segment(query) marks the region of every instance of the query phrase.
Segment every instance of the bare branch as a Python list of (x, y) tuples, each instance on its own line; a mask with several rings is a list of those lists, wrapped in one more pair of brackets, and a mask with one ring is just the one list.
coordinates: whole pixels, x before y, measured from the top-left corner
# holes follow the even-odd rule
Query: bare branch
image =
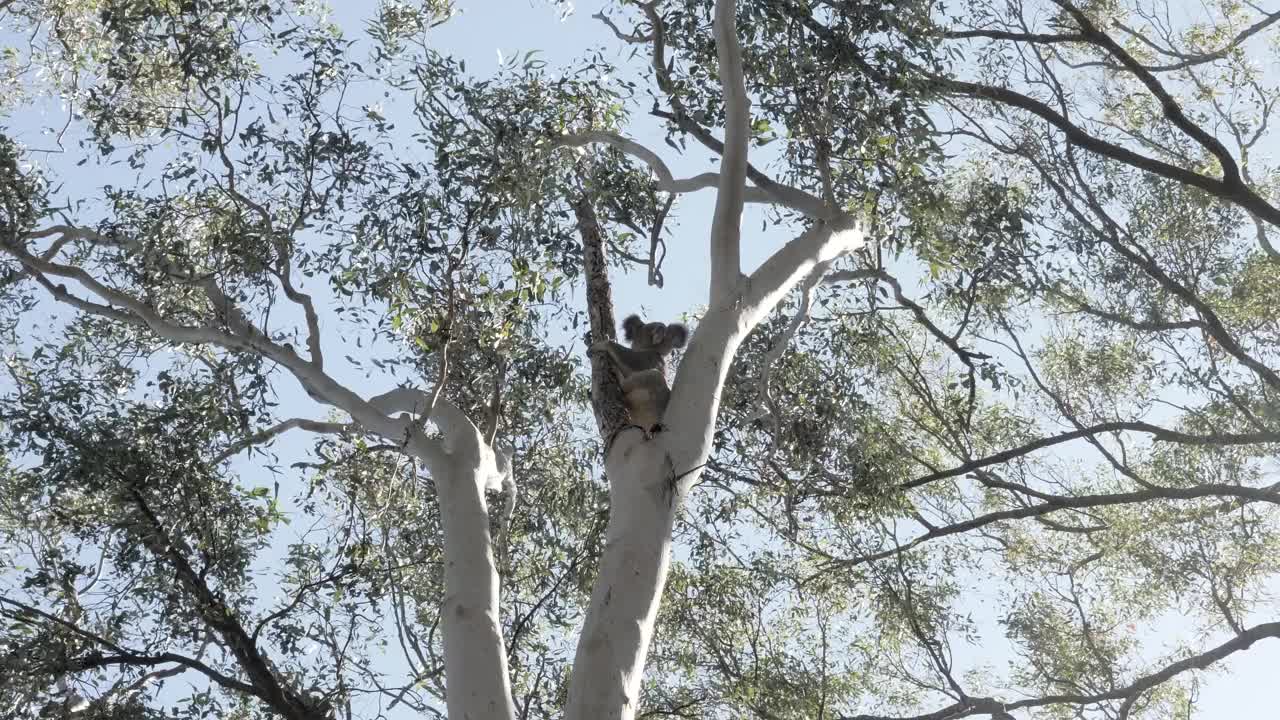
[(1136, 330), (1155, 332), (1195, 329), (1201, 329), (1206, 326), (1202, 321), (1196, 320), (1163, 321), (1155, 320), (1140, 321), (1127, 316), (1093, 307), (1081, 300), (1070, 296), (1063, 292), (1051, 287), (1048, 292), (1052, 295), (1060, 298), (1072, 304), (1072, 310), (1086, 314), (1114, 324)]
[[(656, 3), (643, 3), (641, 8), (649, 20), (652, 27), (653, 52), (651, 65), (659, 88), (664, 92), (673, 111), (669, 113), (655, 110), (651, 114), (669, 120), (713, 152), (723, 156), (726, 147), (704, 127), (690, 116), (683, 104), (667, 69), (665, 53), (666, 44), (662, 20), (658, 13)], [(776, 182), (748, 162), (746, 166), (746, 177), (756, 186), (775, 198), (777, 202), (817, 220), (831, 220), (839, 217), (841, 209), (828, 206), (819, 198), (799, 189)]]
[(1078, 33), (1031, 33), (1007, 31), (990, 29), (972, 29), (968, 30), (948, 30), (940, 32), (940, 36), (946, 39), (971, 39), (978, 38), (1044, 44), (1067, 43), (1076, 43), (1085, 41), (1085, 36)]
[(55, 285), (41, 272), (28, 270), (27, 272), (36, 282), (42, 286), (57, 300), (90, 314), (110, 319), (127, 325), (146, 326), (139, 318), (129, 313), (110, 306), (91, 302), (73, 294), (62, 284)]
[(1205, 176), (1163, 161), (1145, 156), (1091, 134), (1042, 102), (1008, 89), (934, 76), (929, 84), (941, 91), (1000, 103), (1028, 111), (1061, 130), (1070, 141), (1091, 152), (1171, 180), (1200, 189), (1216, 197), (1236, 204), (1258, 215), (1274, 226), (1280, 227), (1280, 210), (1238, 180), (1231, 182)]
[(323, 368), (323, 362), (318, 315), (312, 298), (309, 294), (298, 291), (293, 284), (291, 278), (291, 269), (288, 257), (283, 254), (287, 251), (281, 248), (280, 267), (276, 274), (287, 297), (292, 301), (300, 305), (303, 309), (308, 329), (307, 344), (311, 362), (318, 368)]
[(398, 412), (406, 412), (420, 416), (430, 411), (430, 417), (420, 417), (419, 422), (432, 422), (440, 429), (444, 437), (444, 452), (450, 453), (461, 447), (474, 446), (477, 451), (487, 447), (480, 430), (460, 408), (445, 397), (437, 397), (433, 403), (432, 396), (418, 388), (400, 387), (369, 399), (367, 404), (386, 415)]
[[(69, 233), (63, 233), (58, 239), (54, 241), (46, 251), (39, 256), (41, 260), (49, 261), (56, 257), (63, 247), (74, 238)], [(7, 273), (5, 277), (0, 278), (0, 289), (19, 281), (30, 275), (32, 271), (28, 268), (24, 266), (19, 270)], [(36, 234), (32, 234), (27, 237), (35, 238)]]
[[(1280, 20), (1280, 12), (1263, 14), (1263, 19), (1243, 29), (1217, 50), (1200, 53), (1184, 53), (1171, 48), (1152, 48), (1163, 54), (1178, 58), (1179, 62), (1160, 65), (1141, 65), (1146, 70), (1152, 72), (1164, 72), (1175, 71), (1225, 58), (1233, 49), (1237, 48), (1246, 40)], [(1146, 40), (1141, 34), (1118, 24), (1117, 25), (1136, 37)]]
[(648, 42), (652, 39), (652, 34), (643, 35), (636, 33), (625, 33), (606, 15), (601, 11), (592, 15), (591, 18), (599, 20), (607, 26), (614, 34), (618, 39), (630, 44), (640, 44)]
[[(1067, 704), (1080, 705), (1094, 704), (1105, 701), (1126, 699), (1156, 687), (1187, 671), (1204, 669), (1237, 652), (1246, 650), (1259, 640), (1270, 638), (1280, 638), (1280, 621), (1256, 625), (1246, 629), (1229, 640), (1203, 652), (1169, 664), (1155, 671), (1137, 678), (1130, 684), (1099, 693), (1058, 694), (1020, 700), (1002, 705), (1006, 712), (1025, 708)], [(961, 717), (970, 713), (961, 711), (945, 717)]]
[(754, 271), (748, 281), (748, 287), (743, 303), (750, 315), (745, 319), (753, 324), (765, 313), (769, 312), (789, 290), (812, 272), (816, 266), (861, 247), (865, 242), (865, 234), (861, 223), (845, 216), (837, 221), (818, 223), (780, 248)]
[(981, 458), (972, 460), (950, 469), (935, 472), (903, 483), (902, 488), (913, 488), (941, 479), (959, 476), (988, 466), (1000, 464), (1045, 448), (1075, 440), (1113, 432), (1137, 432), (1149, 434), (1157, 441), (1202, 446), (1223, 445), (1249, 445), (1263, 443), (1280, 443), (1280, 433), (1266, 432), (1239, 434), (1225, 434), (1197, 435), (1168, 429), (1141, 421), (1116, 421), (1098, 424), (1053, 436), (1043, 438)]
[(750, 132), (749, 101), (746, 93), (741, 52), (736, 32), (736, 0), (716, 0), (713, 28), (724, 101), (725, 127), (725, 150), (721, 159), (721, 169), (711, 229), (711, 261), (710, 304), (731, 304), (740, 286), (741, 267), (740, 252), (741, 224)]
[[(1246, 209), (1275, 226), (1280, 228), (1280, 210), (1242, 182), (1238, 176), (1229, 175), (1222, 179), (1209, 177), (1154, 158), (1147, 157), (1126, 148), (1093, 135), (1054, 108), (1029, 96), (1001, 87), (957, 80), (937, 75), (929, 75), (925, 85), (940, 92), (994, 102), (1030, 112), (1058, 129), (1072, 142), (1090, 152), (1201, 190)], [(858, 51), (847, 38), (825, 26), (815, 18), (807, 7), (789, 2), (782, 9), (790, 16), (803, 23), (806, 28), (833, 46), (848, 51), (861, 70), (878, 83), (891, 85), (895, 80), (858, 59)], [(1228, 167), (1236, 167), (1233, 159)]]
[(1254, 222), (1258, 244), (1273, 260), (1280, 261), (1280, 252), (1270, 242), (1265, 224), (1262, 221), (1257, 215), (1251, 213), (1251, 218)]
[(663, 275), (660, 268), (666, 256), (666, 246), (661, 236), (664, 224), (676, 197), (674, 193), (669, 193), (664, 204), (659, 208), (649, 235), (650, 245), (647, 267), (648, 273), (647, 281), (649, 285), (662, 288), (664, 283)]
[[(1153, 73), (1175, 71), (1225, 58), (1233, 50), (1241, 46), (1246, 40), (1280, 20), (1280, 12), (1263, 15), (1261, 20), (1244, 28), (1218, 49), (1205, 52), (1181, 52), (1171, 47), (1160, 47), (1132, 28), (1116, 23), (1118, 27), (1143, 42), (1157, 52), (1171, 57), (1178, 58), (1177, 62), (1162, 64), (1143, 64), (1139, 66), (1145, 71)], [(946, 30), (939, 34), (946, 39), (972, 39), (977, 38), (1041, 44), (1097, 43), (1086, 33), (1042, 33), (1020, 32), (983, 28), (962, 30)], [(1109, 67), (1121, 68), (1111, 63), (1102, 63)]]
[[(1033, 493), (1035, 497), (1047, 498), (1046, 502), (993, 512), (948, 525), (931, 528), (924, 534), (885, 550), (840, 561), (841, 567), (850, 567), (898, 555), (924, 543), (943, 537), (964, 533), (985, 526), (1009, 520), (1033, 518), (1065, 510), (1135, 504), (1159, 500), (1187, 500), (1228, 497), (1246, 501), (1280, 504), (1280, 494), (1271, 488), (1255, 488), (1224, 484), (1207, 484), (1186, 488), (1154, 487), (1126, 493), (1067, 496)], [(1012, 483), (1004, 483), (996, 486), (1008, 486), (1019, 491), (1031, 490)]]
[(144, 325), (158, 336), (170, 342), (215, 345), (231, 350), (256, 353), (285, 367), (313, 398), (347, 412), (365, 428), (389, 440), (413, 440), (415, 452), (430, 462), (445, 460), (443, 444), (424, 437), (400, 420), (394, 420), (311, 363), (298, 356), (289, 346), (277, 344), (250, 322), (211, 279), (201, 280), (200, 285), (217, 311), (221, 312), (228, 326), (226, 330), (209, 325), (191, 326), (173, 324), (146, 303), (99, 281), (82, 268), (53, 263), (32, 255), (25, 248), (9, 243), (0, 243), (0, 250), (14, 257), (27, 268), (40, 273), (73, 279), (110, 305), (98, 305), (72, 296), (61, 286), (46, 285), (55, 298), (88, 313), (117, 321)]
[(262, 430), (238, 441), (219, 454), (213, 461), (216, 464), (231, 457), (248, 448), (265, 442), (290, 430), (301, 429), (316, 433), (337, 434), (348, 432), (353, 429), (352, 424), (318, 421), (302, 418), (292, 418)]
[(184, 542), (170, 534), (139, 491), (133, 488), (128, 494), (143, 522), (142, 541), (150, 552), (172, 569), (182, 587), (191, 597), (203, 620), (220, 638), (265, 703), (284, 716), (296, 720), (311, 720), (316, 714), (310, 703), (294, 689), (283, 682), (241, 623), (238, 613), (223, 600), (207, 583), (204, 576), (193, 568), (186, 556)]
[(1224, 325), (1215, 310), (1194, 291), (1165, 272), (1137, 242), (1126, 244), (1127, 234), (1106, 211), (1077, 171), (1077, 178), (1090, 210), (1106, 225), (1105, 229), (1097, 227), (1076, 207), (1072, 196), (1052, 174), (1039, 163), (1032, 161), (1047, 184), (1051, 186), (1073, 214), (1097, 237), (1157, 282), (1161, 287), (1191, 308), (1200, 316), (1204, 332), (1215, 341), (1229, 354), (1252, 371), (1271, 389), (1280, 391), (1280, 374), (1249, 354)]

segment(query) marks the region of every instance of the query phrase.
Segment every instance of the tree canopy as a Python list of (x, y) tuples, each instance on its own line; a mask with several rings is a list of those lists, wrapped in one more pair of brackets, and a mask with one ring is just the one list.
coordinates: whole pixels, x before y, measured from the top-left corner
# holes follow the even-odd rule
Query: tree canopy
[[(1019, 0), (1003, 3), (663, 0), (522, 6), (519, 12), (571, 17), (562, 30), (480, 69), (442, 41), (460, 20), (508, 21), (493, 3), (391, 0), (336, 12), (309, 0), (0, 0), (0, 352), (0, 705), (21, 718), (761, 718), (896, 720), (1216, 717), (1275, 704), (1205, 695), (1231, 669), (1276, 661), (1280, 582), (1280, 188), (1273, 112), (1280, 97), (1280, 12), (1249, 2)], [(661, 427), (635, 428), (608, 360), (587, 347), (615, 337), (617, 320), (650, 307), (680, 307), (693, 332)], [(577, 42), (564, 63), (536, 50)]]

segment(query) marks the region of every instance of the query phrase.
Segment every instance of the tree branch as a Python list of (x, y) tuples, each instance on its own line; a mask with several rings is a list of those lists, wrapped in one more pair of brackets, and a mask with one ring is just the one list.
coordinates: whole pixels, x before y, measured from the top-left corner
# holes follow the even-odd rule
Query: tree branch
[(19, 622), (33, 623), (32, 616), (60, 627), (83, 639), (112, 651), (115, 655), (105, 655), (101, 653), (92, 653), (81, 658), (69, 660), (65, 671), (71, 672), (109, 665), (127, 665), (152, 666), (171, 662), (198, 671), (221, 686), (231, 690), (262, 698), (262, 693), (255, 687), (230, 677), (195, 659), (171, 652), (152, 654), (126, 649), (108, 640), (42, 610), (4, 596), (0, 596), (0, 603), (17, 608), (19, 612), (5, 611), (0, 612)]
[[(688, 114), (667, 69), (665, 53), (666, 44), (662, 20), (657, 11), (657, 3), (642, 3), (640, 6), (653, 28), (651, 36), (653, 45), (652, 66), (657, 84), (666, 96), (674, 112), (668, 113), (655, 109), (651, 114), (669, 120), (718, 155), (724, 156), (725, 146), (705, 128)], [(796, 210), (815, 220), (830, 220), (839, 216), (841, 210), (826, 205), (821, 199), (802, 190), (776, 182), (748, 162), (746, 166), (746, 177), (759, 188), (785, 206)]]
[(818, 265), (829, 261), (863, 246), (865, 242), (865, 233), (861, 224), (848, 216), (835, 221), (818, 223), (781, 247), (754, 271), (748, 280), (743, 306), (747, 321), (753, 325), (776, 305), (788, 291), (811, 273)]
[(1147, 423), (1135, 421), (1115, 421), (1103, 423), (1049, 437), (1043, 438), (981, 458), (969, 461), (953, 468), (932, 473), (904, 483), (900, 487), (907, 489), (921, 486), (937, 480), (959, 476), (988, 466), (1000, 464), (1044, 448), (1103, 433), (1125, 431), (1147, 433), (1159, 441), (1192, 445), (1246, 445), (1264, 443), (1280, 443), (1280, 433), (1269, 432), (1234, 434), (1197, 435), (1171, 430)]
[[(1062, 131), (1069, 140), (1088, 151), (1174, 181), (1198, 188), (1216, 197), (1236, 204), (1280, 228), (1280, 210), (1236, 178), (1220, 179), (1208, 177), (1156, 159), (1147, 157), (1121, 146), (1094, 136), (1045, 103), (1005, 88), (957, 80), (936, 75), (928, 75), (923, 83), (926, 87), (948, 94), (959, 95), (990, 101), (1028, 111)], [(845, 37), (825, 26), (814, 17), (808, 6), (789, 1), (782, 9), (820, 38), (847, 53), (870, 78), (880, 84), (892, 86), (895, 80), (859, 59), (859, 50)]]
[(1193, 309), (1200, 316), (1203, 331), (1211, 337), (1229, 354), (1252, 371), (1272, 390), (1280, 392), (1280, 374), (1249, 354), (1224, 326), (1214, 309), (1191, 289), (1168, 274), (1136, 242), (1132, 248), (1124, 242), (1121, 235), (1128, 236), (1119, 225), (1106, 211), (1077, 171), (1076, 176), (1084, 194), (1083, 200), (1094, 214), (1106, 225), (1105, 230), (1096, 226), (1076, 207), (1071, 194), (1042, 164), (1032, 161), (1043, 179), (1055, 192), (1074, 216), (1099, 239), (1140, 269), (1167, 291)]
[[(311, 362), (318, 368), (323, 368), (323, 362), (318, 315), (312, 297), (308, 294), (298, 291), (294, 286), (291, 279), (291, 269), (289, 259), (284, 255), (285, 251), (282, 247), (281, 251), (280, 268), (276, 274), (287, 297), (292, 301), (300, 305), (303, 309), (308, 329), (307, 344)], [(284, 246), (283, 242), (279, 245)]]
[(716, 0), (713, 29), (724, 102), (725, 124), (725, 150), (721, 159), (720, 177), (711, 228), (711, 275), (709, 304), (714, 305), (727, 305), (733, 302), (740, 286), (741, 267), (740, 252), (741, 227), (750, 130), (749, 101), (746, 94), (741, 52), (736, 33), (736, 0)]
[(1067, 0), (1052, 0), (1075, 20), (1084, 36), (1116, 58), (1122, 66), (1135, 76), (1160, 103), (1165, 116), (1172, 124), (1218, 159), (1223, 171), (1223, 183), (1227, 188), (1244, 187), (1238, 163), (1226, 147), (1214, 136), (1187, 118), (1181, 107), (1158, 79), (1108, 35), (1098, 29), (1084, 13)]
[(1043, 44), (1072, 43), (1084, 42), (1085, 36), (1079, 33), (1036, 33), (1018, 32), (979, 28), (967, 30), (946, 30), (939, 33), (944, 39), (968, 39), (979, 38)]
[(415, 433), (413, 428), (401, 421), (391, 418), (331, 377), (315, 364), (300, 357), (290, 347), (277, 344), (250, 322), (210, 278), (199, 283), (216, 311), (222, 313), (228, 326), (226, 330), (211, 326), (190, 326), (173, 324), (146, 303), (102, 283), (82, 268), (54, 263), (35, 256), (16, 244), (5, 242), (0, 244), (0, 249), (14, 257), (26, 267), (39, 273), (73, 279), (113, 307), (94, 304), (71, 295), (61, 286), (45, 285), (55, 298), (91, 314), (117, 321), (144, 325), (159, 337), (180, 344), (211, 344), (231, 350), (256, 353), (285, 367), (314, 399), (344, 411), (368, 430), (392, 441), (413, 441), (416, 452), (429, 461), (442, 461), (444, 449), (440, 443)]
[(419, 389), (410, 387), (399, 387), (371, 398), (367, 401), (371, 407), (386, 415), (398, 412), (407, 412), (418, 415), (431, 410), (431, 416), (419, 418), (419, 422), (430, 422), (435, 424), (445, 437), (445, 452), (450, 453), (459, 446), (460, 441), (474, 441), (483, 446), (481, 431), (459, 407), (445, 397), (435, 397), (434, 408), (431, 395)]
[(1280, 20), (1280, 12), (1263, 15), (1263, 19), (1243, 29), (1219, 49), (1203, 53), (1183, 53), (1171, 47), (1162, 48), (1158, 47), (1141, 34), (1117, 22), (1116, 25), (1158, 52), (1171, 57), (1179, 58), (1180, 62), (1161, 65), (1142, 65), (1144, 69), (1153, 72), (1166, 72), (1180, 70), (1193, 66), (1225, 58), (1230, 51), (1238, 47), (1247, 39)]
[[(159, 559), (172, 568), (182, 586), (191, 596), (202, 619), (218, 635), (258, 692), (256, 694), (277, 712), (294, 720), (312, 720), (320, 715), (315, 708), (301, 695), (281, 682), (253, 639), (244, 629), (237, 614), (205, 581), (204, 577), (193, 568), (183, 552), (180, 541), (170, 536), (161, 521), (137, 489), (129, 489), (128, 495), (145, 524), (141, 534), (144, 545)], [(129, 478), (121, 478), (128, 484)]]
[[(674, 178), (668, 166), (657, 153), (635, 141), (612, 132), (602, 131), (585, 131), (557, 138), (556, 145), (567, 147), (579, 147), (591, 144), (604, 144), (634, 157), (645, 163), (657, 177), (657, 190), (678, 194), (686, 194), (709, 188), (718, 187), (721, 177), (719, 173), (708, 172), (687, 178)], [(808, 215), (816, 210), (810, 204), (802, 202), (796, 203), (795, 198), (784, 195), (778, 196), (757, 187), (747, 187), (744, 191), (745, 202), (765, 204), (778, 204)]]
[[(981, 527), (1008, 520), (1034, 518), (1065, 510), (1133, 504), (1158, 500), (1190, 500), (1208, 498), (1230, 497), (1253, 502), (1280, 504), (1280, 494), (1272, 488), (1256, 488), (1222, 484), (1207, 484), (1188, 488), (1154, 487), (1126, 493), (1067, 496), (1034, 493), (1035, 498), (1048, 498), (1047, 502), (988, 513), (963, 521), (944, 526), (930, 528), (927, 532), (908, 541), (882, 551), (843, 560), (833, 564), (846, 568), (898, 555), (926, 542), (950, 535), (960, 534)], [(1012, 483), (1002, 483), (995, 485), (1007, 489), (1030, 490)]]
[[(590, 198), (584, 194), (573, 205), (583, 249), (586, 303), (591, 342), (616, 339), (616, 323), (607, 266), (607, 259), (602, 230)], [(620, 384), (609, 363), (597, 353), (588, 353), (591, 370), (591, 393), (592, 407), (599, 435), (605, 444), (606, 455), (612, 440), (620, 429), (632, 423), (624, 402)]]
[[(1160, 53), (1172, 57), (1179, 58), (1179, 62), (1156, 65), (1143, 64), (1139, 67), (1148, 72), (1171, 72), (1225, 58), (1229, 53), (1251, 37), (1280, 20), (1280, 12), (1263, 15), (1261, 20), (1243, 29), (1221, 47), (1213, 51), (1193, 53), (1181, 52), (1169, 47), (1159, 47), (1131, 28), (1120, 26), (1124, 30)], [(1040, 44), (1089, 43), (1091, 39), (1083, 33), (1041, 33), (1019, 32), (980, 28), (964, 30), (946, 30), (939, 34), (946, 39), (964, 39), (979, 38)], [(1108, 63), (1107, 67), (1115, 67)]]
[[(1151, 673), (1139, 677), (1130, 684), (1099, 693), (1075, 693), (1050, 695), (1004, 703), (988, 698), (968, 698), (936, 712), (911, 718), (895, 718), (891, 720), (946, 720), (981, 714), (991, 714), (993, 706), (1011, 718), (1010, 712), (1021, 709), (1065, 704), (1078, 705), (1091, 705), (1110, 700), (1124, 700), (1150, 690), (1187, 671), (1204, 669), (1237, 652), (1246, 650), (1261, 639), (1280, 638), (1280, 621), (1256, 625), (1246, 629), (1227, 641), (1196, 655), (1169, 664)], [(845, 720), (890, 720), (879, 716), (860, 715), (850, 717)]]
[(253, 434), (236, 442), (214, 458), (213, 464), (217, 464), (252, 446), (260, 444), (293, 429), (302, 429), (310, 432), (330, 434), (339, 434), (350, 431), (354, 427), (347, 423), (322, 422), (303, 418), (291, 418)]
[(1174, 181), (1200, 189), (1213, 196), (1233, 203), (1254, 213), (1274, 226), (1280, 227), (1280, 210), (1242, 183), (1230, 184), (1222, 180), (1205, 176), (1156, 159), (1147, 157), (1121, 146), (1092, 135), (1044, 103), (1008, 89), (934, 76), (927, 81), (930, 86), (942, 92), (991, 101), (1028, 111), (1058, 128), (1072, 142), (1088, 151)]

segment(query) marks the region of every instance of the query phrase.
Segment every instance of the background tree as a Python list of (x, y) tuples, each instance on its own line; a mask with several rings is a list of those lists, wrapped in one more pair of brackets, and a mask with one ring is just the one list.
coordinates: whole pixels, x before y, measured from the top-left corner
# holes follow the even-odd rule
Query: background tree
[[(0, 144), (0, 218), (7, 366), (0, 528), (9, 547), (1, 588), (0, 702), (28, 717), (273, 716), (631, 717), (638, 712), (694, 717), (1193, 717), (1204, 672), (1280, 632), (1267, 603), (1275, 586), (1278, 272), (1271, 168), (1263, 166), (1276, 90), (1260, 62), (1280, 14), (1225, 2), (1206, 21), (1165, 5), (977, 4), (956, 10), (924, 3), (626, 2), (595, 17), (600, 37), (628, 49), (619, 68), (602, 51), (561, 69), (532, 54), (503, 59), (496, 75), (478, 79), (430, 42), (451, 5), (383, 3), (360, 43), (305, 4), (109, 2), (0, 4), (17, 33), (5, 68), (22, 92), (6, 95), (15, 128), (51, 94), (72, 109), (48, 128), (64, 155)], [(649, 437), (628, 427), (607, 365), (597, 357), (588, 382), (579, 348), (614, 331), (608, 272), (634, 270), (669, 294), (663, 267), (710, 255), (708, 295), (687, 296), (695, 334), (676, 375), (665, 431)], [(707, 243), (668, 243), (668, 219), (696, 215), (701, 189), (715, 189)], [(261, 448), (277, 440), (287, 468)]]

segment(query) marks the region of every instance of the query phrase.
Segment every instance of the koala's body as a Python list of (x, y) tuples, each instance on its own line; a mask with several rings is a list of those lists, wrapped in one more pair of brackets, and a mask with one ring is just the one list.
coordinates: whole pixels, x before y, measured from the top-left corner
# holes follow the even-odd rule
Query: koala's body
[(623, 322), (624, 338), (631, 344), (630, 349), (612, 341), (599, 341), (592, 346), (592, 351), (605, 352), (610, 356), (633, 424), (650, 431), (659, 428), (659, 423), (670, 399), (670, 392), (666, 378), (666, 358), (675, 348), (684, 347), (689, 333), (683, 324), (646, 323), (637, 315), (629, 315)]

